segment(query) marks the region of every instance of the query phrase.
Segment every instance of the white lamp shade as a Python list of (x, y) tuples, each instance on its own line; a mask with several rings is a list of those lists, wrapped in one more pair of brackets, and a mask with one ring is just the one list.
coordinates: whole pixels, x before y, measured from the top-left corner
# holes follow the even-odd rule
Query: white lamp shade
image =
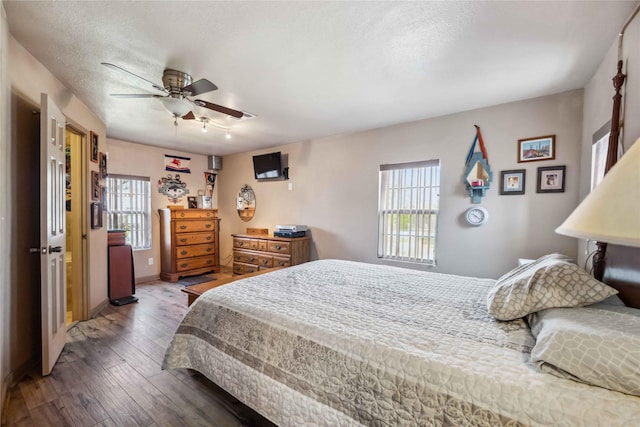
[(560, 234), (574, 237), (627, 246), (640, 247), (640, 138), (617, 163), (610, 170), (599, 185), (585, 198), (565, 221), (555, 231)]
[(192, 104), (186, 100), (180, 97), (167, 96), (159, 98), (163, 105), (172, 115), (176, 116), (181, 117), (185, 115), (192, 110)]

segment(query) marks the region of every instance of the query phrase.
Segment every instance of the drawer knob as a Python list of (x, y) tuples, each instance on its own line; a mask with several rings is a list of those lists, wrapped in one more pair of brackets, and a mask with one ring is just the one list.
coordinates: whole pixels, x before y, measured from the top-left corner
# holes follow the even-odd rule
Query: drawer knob
[(249, 260), (250, 262), (254, 262), (255, 258), (251, 257)]
[(181, 242), (185, 242), (188, 240), (185, 238), (181, 238), (180, 240)]
[(212, 236), (208, 236), (207, 235), (206, 240), (210, 241), (212, 238)]
[(249, 273), (253, 273), (254, 271), (254, 269), (249, 269)]
[(181, 213), (180, 216), (183, 217), (186, 215), (183, 213)]
[(212, 248), (207, 248), (207, 252), (211, 252), (212, 250)]
[(187, 226), (185, 225), (181, 225), (179, 228), (183, 230), (187, 228)]
[(269, 261), (265, 259), (264, 261), (263, 259), (263, 264), (267, 264), (268, 262)]
[(211, 264), (212, 262), (213, 261), (209, 259), (208, 261), (207, 259), (207, 264)]
[(277, 245), (276, 244), (275, 249), (279, 251), (280, 250), (283, 248), (279, 245)]
[(238, 242), (238, 246), (242, 247), (244, 244), (244, 242)]
[(187, 251), (186, 250), (182, 250), (180, 253), (182, 254), (180, 255), (186, 255), (187, 253)]
[(205, 227), (207, 228), (211, 228), (212, 224), (206, 224)]
[(182, 269), (183, 268), (186, 268), (188, 264), (186, 263), (185, 263), (181, 264)]
[(280, 261), (279, 264), (279, 266), (284, 266), (284, 262)]

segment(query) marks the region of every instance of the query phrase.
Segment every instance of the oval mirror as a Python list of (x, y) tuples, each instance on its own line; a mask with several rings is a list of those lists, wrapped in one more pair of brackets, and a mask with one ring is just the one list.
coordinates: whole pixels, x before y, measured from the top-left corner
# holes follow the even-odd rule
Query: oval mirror
[(241, 189), (238, 194), (237, 201), (237, 208), (238, 214), (241, 219), (246, 222), (250, 221), (253, 217), (255, 213), (256, 202), (254, 190), (247, 183)]

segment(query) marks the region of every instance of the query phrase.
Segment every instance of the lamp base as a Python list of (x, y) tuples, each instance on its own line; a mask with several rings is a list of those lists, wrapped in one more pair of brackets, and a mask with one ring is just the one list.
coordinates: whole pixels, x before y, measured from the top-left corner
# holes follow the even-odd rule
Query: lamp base
[(596, 280), (602, 281), (604, 273), (606, 252), (607, 247), (607, 243), (601, 242), (596, 242), (597, 250), (593, 257), (593, 275)]

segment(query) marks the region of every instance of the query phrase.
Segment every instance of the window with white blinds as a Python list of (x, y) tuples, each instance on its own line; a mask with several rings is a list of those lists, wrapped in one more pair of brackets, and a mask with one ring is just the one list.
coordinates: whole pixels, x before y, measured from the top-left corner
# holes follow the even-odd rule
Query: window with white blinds
[(429, 160), (427, 161), (381, 165), (379, 174), (378, 239), (378, 258), (435, 265), (435, 258), (437, 219), (439, 207), (440, 173), (440, 160)]
[(106, 206), (109, 229), (120, 229), (126, 231), (126, 244), (131, 245), (133, 249), (151, 249), (151, 210), (150, 177), (109, 174), (107, 181), (107, 197)]

